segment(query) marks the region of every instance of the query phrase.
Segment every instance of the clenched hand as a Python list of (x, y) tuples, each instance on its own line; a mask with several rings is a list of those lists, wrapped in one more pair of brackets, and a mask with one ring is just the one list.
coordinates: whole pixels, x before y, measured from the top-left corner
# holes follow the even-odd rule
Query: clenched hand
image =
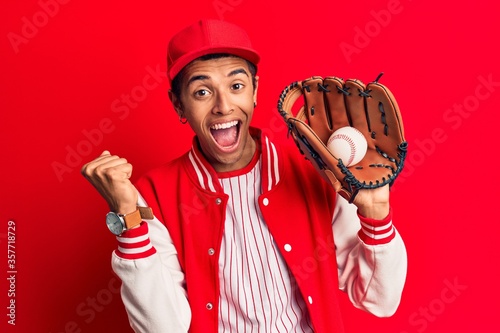
[(99, 157), (84, 165), (81, 170), (82, 175), (93, 185), (107, 202), (111, 210), (117, 213), (123, 214), (127, 214), (135, 211), (138, 198), (137, 190), (130, 180), (132, 173), (133, 166), (125, 159), (115, 155), (111, 155), (109, 151), (105, 150)]

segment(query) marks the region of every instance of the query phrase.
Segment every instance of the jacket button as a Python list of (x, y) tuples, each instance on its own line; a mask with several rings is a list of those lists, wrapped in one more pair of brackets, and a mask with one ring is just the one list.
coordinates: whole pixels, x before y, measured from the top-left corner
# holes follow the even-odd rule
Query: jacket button
[(285, 251), (290, 252), (292, 249), (291, 245), (289, 244), (285, 244), (284, 247)]
[(222, 199), (221, 198), (217, 198), (215, 201), (216, 204), (219, 205), (222, 203)]
[(212, 303), (207, 303), (206, 306), (207, 311), (208, 310), (212, 310), (213, 308), (213, 307)]
[(268, 206), (269, 202), (269, 199), (268, 198), (264, 198), (263, 200), (263, 204), (264, 206)]
[(209, 248), (211, 249), (208, 249), (208, 253), (210, 256), (214, 255), (215, 251), (213, 248)]

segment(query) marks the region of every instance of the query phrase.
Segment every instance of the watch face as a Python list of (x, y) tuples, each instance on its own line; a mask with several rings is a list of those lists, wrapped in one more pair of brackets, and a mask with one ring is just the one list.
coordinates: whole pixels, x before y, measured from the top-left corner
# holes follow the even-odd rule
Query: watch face
[(116, 213), (112, 212), (111, 212), (106, 215), (106, 222), (107, 226), (111, 232), (115, 235), (119, 236), (124, 230), (124, 224), (122, 220)]

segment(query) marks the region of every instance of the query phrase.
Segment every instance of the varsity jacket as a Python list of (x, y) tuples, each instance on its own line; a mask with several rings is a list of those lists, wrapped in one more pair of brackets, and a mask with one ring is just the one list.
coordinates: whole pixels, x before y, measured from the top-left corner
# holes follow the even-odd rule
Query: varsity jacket
[[(399, 305), (405, 279), (407, 262), (404, 243), (392, 223), (392, 212), (383, 220), (368, 219), (357, 214), (356, 207), (337, 196), (335, 192), (297, 152), (295, 147), (277, 146), (253, 127), (251, 133), (258, 143), (261, 155), (262, 194), (259, 199), (259, 208), (278, 248), (294, 277), (307, 306), (312, 324), (316, 333), (329, 333), (344, 332), (339, 305), (340, 290), (345, 291), (355, 306), (378, 316), (391, 316)], [(218, 263), (228, 197), (222, 190), (215, 171), (203, 157), (195, 137), (191, 150), (179, 158), (142, 176), (135, 184), (140, 194), (139, 204), (151, 206), (155, 215), (153, 220), (144, 221), (139, 228), (130, 230), (118, 237), (118, 248), (112, 255), (113, 269), (122, 280), (122, 296), (132, 328), (137, 332), (167, 332), (218, 333), (218, 313), (219, 281)]]

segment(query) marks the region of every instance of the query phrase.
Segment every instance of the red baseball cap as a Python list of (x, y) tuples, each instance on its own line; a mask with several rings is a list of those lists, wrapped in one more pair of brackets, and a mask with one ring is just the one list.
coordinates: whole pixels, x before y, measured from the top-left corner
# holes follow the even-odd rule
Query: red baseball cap
[(238, 56), (251, 62), (257, 66), (261, 56), (253, 49), (248, 35), (245, 30), (238, 26), (224, 21), (208, 20), (201, 20), (194, 24), (185, 28), (172, 37), (168, 45), (167, 62), (167, 72), (170, 81), (187, 65), (192, 61), (204, 55), (218, 53), (226, 53)]

